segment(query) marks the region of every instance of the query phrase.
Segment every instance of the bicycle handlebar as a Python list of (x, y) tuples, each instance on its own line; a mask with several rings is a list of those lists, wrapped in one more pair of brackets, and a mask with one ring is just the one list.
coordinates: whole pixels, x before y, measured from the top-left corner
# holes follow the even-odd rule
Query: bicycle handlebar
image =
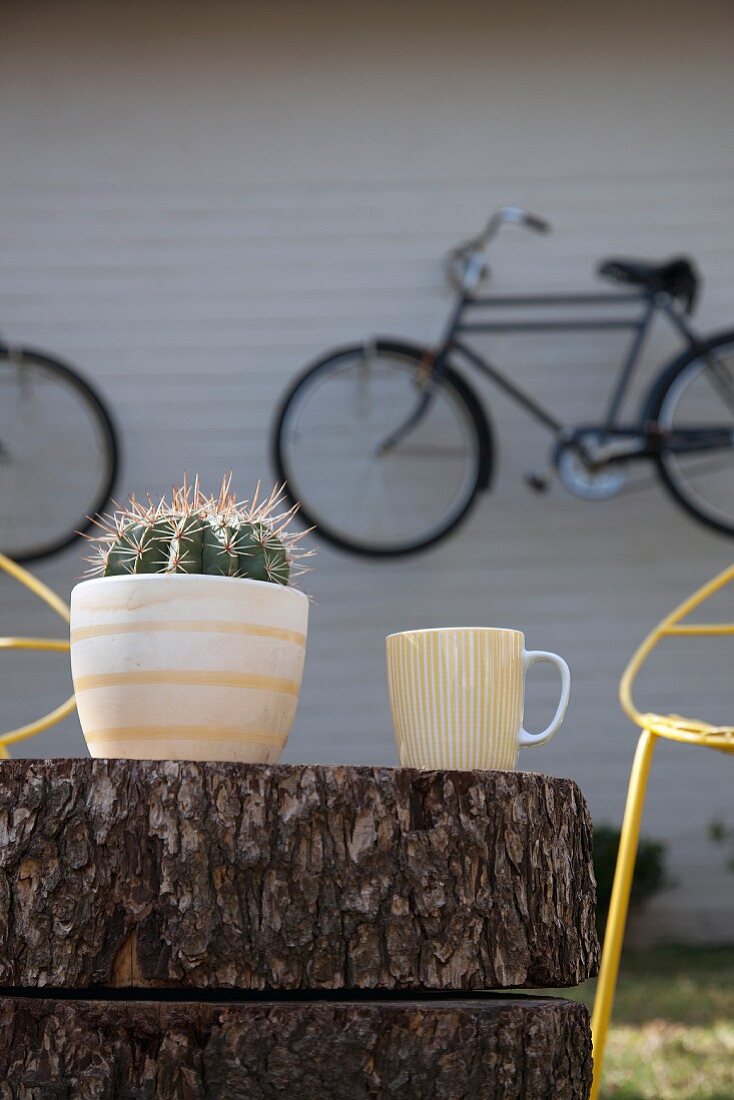
[(495, 236), (503, 224), (514, 224), (543, 233), (549, 232), (551, 228), (550, 223), (541, 217), (522, 208), (513, 206), (505, 206), (496, 211), (490, 218), (484, 231), (477, 240), (485, 245)]
[[(547, 220), (522, 208), (514, 206), (506, 206), (495, 211), (489, 219), (482, 233), (477, 237), (460, 244), (449, 252), (447, 258), (447, 268), (450, 279), (461, 284), (466, 290), (473, 290), (481, 280), (485, 272), (485, 265), (481, 256), (490, 241), (499, 231), (504, 224), (513, 224), (545, 234), (551, 230), (551, 225)], [(463, 269), (458, 280), (455, 268), (456, 263), (463, 263)]]

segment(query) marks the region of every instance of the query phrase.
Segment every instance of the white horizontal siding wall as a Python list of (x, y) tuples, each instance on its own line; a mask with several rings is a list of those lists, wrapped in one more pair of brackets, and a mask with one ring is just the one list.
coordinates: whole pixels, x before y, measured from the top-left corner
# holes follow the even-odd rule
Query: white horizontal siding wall
[[(0, 63), (0, 322), (7, 338), (49, 348), (77, 363), (103, 389), (123, 426), (126, 489), (162, 491), (186, 469), (214, 482), (232, 466), (242, 491), (269, 475), (268, 426), (277, 397), (296, 369), (326, 346), (381, 330), (424, 339), (445, 302), (439, 258), (446, 248), (478, 228), (491, 210), (506, 201), (527, 205), (551, 219), (556, 233), (546, 240), (508, 229), (494, 252), (495, 289), (590, 289), (596, 259), (611, 252), (659, 256), (690, 250), (707, 277), (699, 321), (705, 328), (734, 324), (734, 99), (731, 76), (732, 9), (726, 2), (515, 5), (455, 2), (300, 3), (52, 2), (5, 0)], [(461, 534), (425, 558), (375, 565), (320, 551), (309, 586), (315, 597), (303, 697), (287, 760), (395, 762), (385, 685), (383, 637), (403, 627), (473, 622), (522, 627), (531, 647), (556, 649), (569, 659), (575, 681), (566, 727), (552, 745), (522, 758), (525, 766), (578, 778), (598, 819), (620, 819), (635, 735), (616, 706), (617, 677), (637, 640), (676, 600), (731, 559), (733, 546), (694, 526), (653, 487), (597, 507), (574, 500), (557, 487), (540, 499), (527, 493), (521, 475), (545, 458), (549, 439), (535, 425), (481, 382), (500, 442), (497, 484)], [(644, 830), (668, 840), (677, 887), (654, 904), (656, 934), (721, 939), (731, 934), (734, 882), (704, 834), (712, 816), (734, 816), (732, 763), (711, 753), (660, 746)], [(568, 418), (593, 418), (609, 388), (619, 337), (497, 338), (491, 350), (521, 382)], [(647, 679), (650, 706), (665, 688), (671, 706), (732, 717), (732, 653), (722, 643), (693, 664), (679, 648)], [(0, 729), (53, 706), (70, 687), (64, 657), (6, 654), (1, 665)], [(0, 578), (0, 632), (42, 633), (57, 629), (39, 605)], [(78, 724), (73, 721), (23, 747), (28, 755), (84, 753)], [(556, 685), (539, 670), (529, 685), (528, 724), (538, 729), (553, 703)], [(38, 568), (39, 575), (66, 596), (82, 567), (77, 551)], [(650, 343), (642, 385), (674, 342), (661, 330)]]

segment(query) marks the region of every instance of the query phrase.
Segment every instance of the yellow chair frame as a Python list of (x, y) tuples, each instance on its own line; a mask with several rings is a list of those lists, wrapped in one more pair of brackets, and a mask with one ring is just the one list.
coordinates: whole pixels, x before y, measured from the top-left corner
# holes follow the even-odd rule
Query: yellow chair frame
[[(8, 557), (0, 553), (0, 569), (18, 581), (41, 599), (68, 624), (70, 620), (69, 607), (49, 588)], [(75, 709), (75, 699), (73, 694), (66, 702), (36, 721), (12, 730), (0, 736), (0, 759), (8, 759), (7, 746), (21, 741), (45, 730), (70, 715)], [(26, 637), (0, 637), (0, 649), (18, 649), (68, 652), (69, 648), (69, 641)]]
[(653, 751), (659, 737), (734, 754), (734, 727), (714, 726), (702, 721), (679, 716), (637, 711), (632, 698), (632, 687), (645, 661), (661, 640), (676, 636), (734, 636), (734, 623), (698, 623), (686, 624), (682, 622), (691, 612), (734, 579), (734, 564), (701, 587), (658, 624), (637, 649), (622, 676), (619, 692), (621, 707), (641, 731), (631, 772), (596, 994), (592, 1018), (594, 1057), (594, 1080), (589, 1100), (599, 1100), (604, 1053), (615, 993), (644, 803)]

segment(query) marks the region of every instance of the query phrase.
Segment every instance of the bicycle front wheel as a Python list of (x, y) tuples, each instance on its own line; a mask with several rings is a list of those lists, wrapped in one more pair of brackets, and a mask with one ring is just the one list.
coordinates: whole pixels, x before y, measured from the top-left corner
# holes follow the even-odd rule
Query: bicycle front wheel
[(0, 346), (0, 551), (17, 561), (27, 562), (48, 556), (71, 544), (80, 532), (88, 530), (93, 516), (104, 508), (112, 491), (118, 464), (116, 433), (109, 414), (91, 387), (70, 367), (37, 351)]
[[(660, 441), (657, 459), (659, 472), (665, 486), (680, 505), (700, 522), (728, 536), (734, 536), (734, 331), (711, 338), (699, 349), (675, 361), (654, 385), (644, 413), (644, 420), (657, 425)], [(705, 443), (708, 435), (710, 446), (687, 448), (686, 440), (697, 437)]]
[(301, 516), (323, 539), (348, 552), (375, 557), (399, 556), (422, 550), (442, 539), (464, 519), (473, 504), (478, 490), (489, 483), (491, 448), (487, 422), (474, 394), (460, 376), (449, 368), (437, 380), (431, 376), (429, 357), (418, 348), (384, 342), (341, 349), (311, 367), (293, 386), (283, 401), (275, 427), (273, 445), (275, 466), (290, 499), (301, 504)]

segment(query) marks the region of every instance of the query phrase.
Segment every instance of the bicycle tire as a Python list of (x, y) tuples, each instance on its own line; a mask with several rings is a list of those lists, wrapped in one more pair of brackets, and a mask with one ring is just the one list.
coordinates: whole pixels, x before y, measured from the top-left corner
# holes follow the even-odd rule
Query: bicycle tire
[[(398, 558), (423, 552), (445, 539), (467, 519), (476, 502), (479, 493), (490, 488), (494, 464), (493, 434), (483, 406), (465, 379), (449, 364), (442, 375), (441, 384), (453, 392), (454, 399), (462, 404), (473, 429), (477, 456), (476, 474), (461, 506), (438, 530), (434, 530), (429, 537), (417, 539), (398, 547), (367, 545), (345, 537), (317, 515), (297, 490), (298, 480), (296, 473), (290, 469), (284, 444), (284, 431), (292, 404), (304, 387), (308, 387), (319, 375), (333, 368), (336, 363), (350, 356), (357, 356), (364, 353), (365, 344), (355, 344), (331, 350), (322, 357), (308, 365), (286, 391), (276, 411), (271, 436), (271, 455), (277, 478), (285, 487), (285, 493), (291, 504), (298, 504), (301, 519), (308, 527), (313, 527), (317, 536), (338, 549), (361, 557), (377, 559)], [(368, 345), (378, 352), (399, 356), (423, 365), (431, 352), (424, 347), (381, 337)]]
[[(120, 468), (120, 449), (118, 432), (112, 415), (99, 394), (86, 378), (70, 364), (37, 349), (0, 344), (0, 368), (3, 363), (20, 363), (40, 368), (49, 374), (63, 387), (69, 389), (82, 404), (99, 433), (101, 444), (102, 472), (98, 487), (92, 497), (80, 512), (62, 523), (58, 534), (40, 543), (29, 542), (13, 549), (12, 559), (25, 564), (47, 558), (67, 548), (92, 526), (95, 516), (102, 512), (112, 497)], [(3, 533), (0, 529), (0, 550), (6, 553)]]
[[(666, 403), (674, 389), (686, 375), (702, 369), (700, 362), (702, 354), (729, 346), (734, 354), (734, 328), (716, 333), (702, 340), (696, 348), (686, 350), (667, 365), (653, 382), (643, 406), (642, 422), (648, 429), (664, 421), (666, 414)], [(675, 469), (673, 463), (673, 454), (661, 444), (655, 456), (656, 468), (663, 485), (676, 504), (700, 523), (729, 537), (734, 537), (734, 513), (730, 524), (705, 511), (686, 488), (685, 483)]]

